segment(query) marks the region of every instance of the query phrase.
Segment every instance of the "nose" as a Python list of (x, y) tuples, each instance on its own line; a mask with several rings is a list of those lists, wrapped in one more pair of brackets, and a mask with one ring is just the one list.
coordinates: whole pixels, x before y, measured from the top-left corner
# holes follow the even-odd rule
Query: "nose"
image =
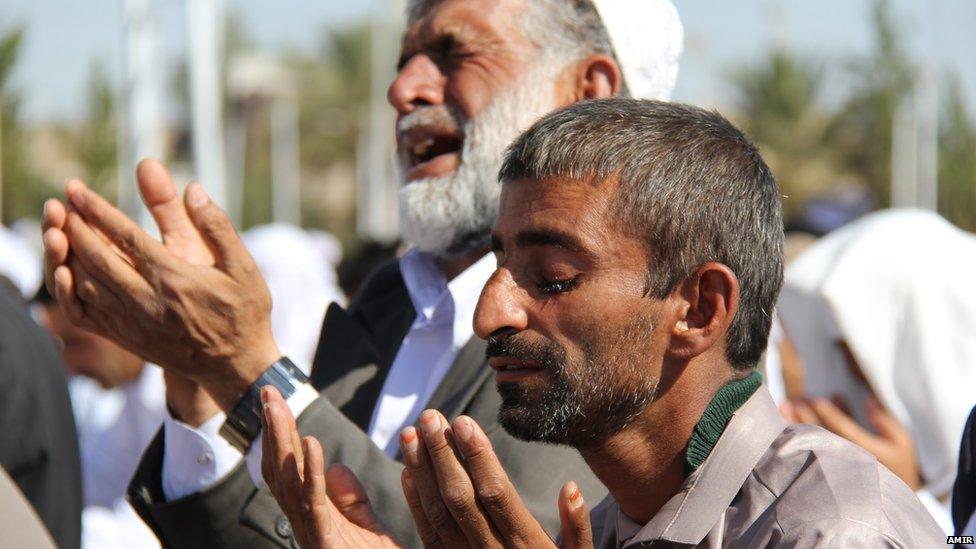
[(407, 114), (419, 105), (436, 105), (444, 103), (444, 92), (447, 79), (430, 57), (422, 54), (418, 54), (409, 59), (405, 65), (401, 68), (388, 90), (388, 102), (401, 114)]
[(474, 331), (477, 336), (486, 340), (493, 334), (500, 331), (505, 331), (517, 333), (527, 328), (528, 315), (519, 300), (520, 290), (508, 270), (500, 267), (491, 276), (482, 291), (474, 316)]

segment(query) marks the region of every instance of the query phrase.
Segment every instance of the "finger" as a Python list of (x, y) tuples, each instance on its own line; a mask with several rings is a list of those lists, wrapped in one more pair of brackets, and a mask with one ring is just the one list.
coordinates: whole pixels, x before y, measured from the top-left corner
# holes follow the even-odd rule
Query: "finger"
[(454, 444), (450, 439), (452, 435), (447, 421), (437, 410), (426, 410), (420, 415), (420, 430), (441, 497), (470, 544), (477, 547), (486, 547), (497, 543), (496, 537), (493, 533), (487, 517), (478, 504), (473, 485)]
[(287, 513), (298, 514), (301, 509), (303, 471), (299, 471), (298, 466), (301, 447), (295, 447), (293, 443), (295, 439), (292, 432), (295, 428), (293, 423), (288, 420), (291, 414), (276, 388), (268, 386), (262, 389), (266, 419), (269, 428), (266, 434), (270, 439), (269, 443), (272, 456), (272, 464), (276, 484), (275, 491), (279, 503)]
[[(95, 192), (79, 184), (69, 187), (68, 194), (69, 201), (73, 207), (93, 229), (98, 231), (132, 261), (141, 274), (148, 280), (152, 280), (157, 270), (171, 265), (175, 258), (157, 241), (140, 228), (137, 224)], [(67, 223), (71, 222), (70, 212)]]
[(44, 247), (44, 269), (45, 283), (49, 292), (54, 296), (54, 270), (59, 266), (64, 265), (67, 260), (70, 250), (68, 238), (60, 228), (51, 227), (45, 230), (42, 236)]
[(479, 502), (489, 515), (492, 523), (504, 540), (528, 540), (541, 528), (525, 507), (496, 456), (486, 435), (473, 419), (465, 416), (461, 416), (454, 421), (454, 430), (460, 448), (466, 460), (466, 467), (469, 472)]
[(820, 419), (807, 402), (802, 400), (798, 400), (792, 402), (794, 412), (799, 422), (814, 425), (821, 425)]
[(276, 492), (277, 485), (275, 473), (273, 449), (271, 445), (273, 438), (276, 434), (272, 431), (268, 421), (268, 415), (267, 411), (268, 397), (265, 391), (261, 391), (262, 405), (262, 412), (261, 416), (262, 426), (261, 442), (262, 448), (262, 464), (261, 462), (262, 475), (267, 485), (276, 499), (281, 498)]
[(884, 408), (874, 395), (870, 395), (866, 402), (866, 416), (880, 437), (890, 440), (903, 440), (912, 438), (909, 432), (897, 419), (894, 415)]
[[(329, 498), (339, 513), (351, 522), (356, 525), (376, 533), (385, 533), (385, 529), (374, 512), (365, 489), (357, 477), (349, 468), (342, 464), (335, 464), (326, 469), (326, 490)], [(315, 447), (318, 454), (322, 455), (321, 445), (312, 436), (302, 440), (309, 447)], [(309, 459), (307, 450), (305, 460)]]
[(561, 527), (560, 531), (561, 547), (576, 549), (593, 549), (593, 540), (588, 507), (577, 484), (571, 481), (562, 488), (558, 501)]
[(191, 183), (187, 188), (185, 194), (186, 207), (191, 220), (214, 255), (215, 265), (236, 280), (240, 280), (256, 272), (257, 268), (252, 257), (245, 247), (227, 214), (213, 202), (199, 183)]
[(62, 228), (65, 221), (66, 213), (66, 209), (63, 203), (57, 199), (49, 199), (43, 204), (42, 223), (42, 232), (45, 232), (49, 229), (54, 228), (58, 229)]
[(117, 330), (120, 321), (124, 322), (127, 317), (124, 307), (116, 296), (98, 280), (91, 275), (77, 259), (69, 259), (68, 266), (73, 276), (76, 296), (81, 300), (87, 320), (93, 325), (87, 329), (92, 329), (100, 334), (111, 337)]
[(143, 159), (136, 168), (138, 187), (144, 203), (157, 224), (164, 243), (180, 257), (193, 263), (202, 264), (213, 263), (213, 258), (211, 254), (200, 255), (201, 247), (196, 244), (201, 239), (199, 234), (189, 217), (182, 199), (169, 173), (157, 159)]
[(403, 491), (415, 523), (418, 534), (425, 548), (430, 549), (438, 549), (443, 547), (437, 532), (427, 518), (416, 486), (412, 478), (409, 468), (404, 468), (401, 478)]
[(69, 212), (65, 226), (65, 234), (71, 243), (73, 253), (72, 257), (78, 260), (88, 272), (116, 295), (138, 303), (150, 303), (153, 291), (146, 280), (133, 266), (124, 260), (86, 224), (84, 220), (75, 212)]
[(779, 409), (782, 416), (790, 423), (794, 424), (801, 422), (797, 414), (795, 407), (793, 403), (789, 401), (785, 401), (780, 404)]
[(810, 405), (819, 418), (824, 428), (863, 447), (870, 446), (873, 436), (828, 399), (821, 398), (812, 400)]
[(56, 268), (53, 275), (54, 281), (54, 295), (62, 312), (69, 321), (76, 326), (83, 327), (89, 327), (90, 323), (85, 314), (84, 306), (75, 293), (75, 286), (73, 274), (67, 266), (61, 265)]
[(314, 437), (305, 437), (302, 442), (305, 456), (302, 486), (302, 515), (292, 519), (293, 524), (298, 520), (302, 525), (304, 531), (300, 539), (307, 539), (310, 547), (323, 547), (327, 546), (328, 539), (334, 528), (332, 517), (333, 509), (327, 494), (328, 489), (325, 475), (324, 456), (321, 446)]
[(411, 478), (417, 490), (421, 505), (427, 520), (438, 535), (441, 544), (447, 547), (462, 547), (467, 546), (467, 541), (455, 519), (443, 501), (427, 451), (418, 431), (415, 427), (407, 427), (401, 433), (401, 446), (405, 466), (409, 469)]

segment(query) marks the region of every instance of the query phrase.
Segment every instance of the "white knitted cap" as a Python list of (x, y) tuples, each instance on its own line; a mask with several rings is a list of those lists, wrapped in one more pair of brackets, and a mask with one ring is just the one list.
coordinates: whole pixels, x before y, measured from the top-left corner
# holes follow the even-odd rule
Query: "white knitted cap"
[(632, 96), (636, 98), (665, 100), (669, 99), (677, 78), (680, 57), (683, 47), (683, 29), (677, 10), (670, 0), (592, 0), (607, 31), (625, 82)]

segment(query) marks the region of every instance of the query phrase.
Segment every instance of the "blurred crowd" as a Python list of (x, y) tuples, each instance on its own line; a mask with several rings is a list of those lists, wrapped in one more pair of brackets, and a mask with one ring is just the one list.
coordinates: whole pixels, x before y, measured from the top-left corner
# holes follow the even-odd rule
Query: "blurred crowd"
[[(574, 31), (597, 42), (594, 52), (572, 39), (512, 40), (523, 48), (540, 48), (541, 65), (512, 69), (522, 77), (479, 88), (466, 79), (449, 84), (449, 65), (466, 36), (427, 37), (433, 17), (500, 24), (497, 14), (456, 7), (459, 2), (410, 2), (411, 29), (389, 98), (401, 116), (396, 127), (406, 183), (400, 196), (403, 246), (376, 244), (344, 259), (341, 243), (331, 234), (280, 223), (250, 228), (239, 236), (260, 276), (239, 287), (240, 294), (254, 292), (263, 278), (270, 294), (270, 327), (278, 349), (310, 384), (283, 396), (295, 417), (322, 417), (326, 461), (344, 463), (365, 482), (380, 522), (402, 487), (383, 471), (404, 460), (402, 428), (421, 423), (424, 407), (493, 418), (501, 401), (485, 378), (485, 339), (490, 357), (497, 331), (480, 328), (499, 283), (494, 261), (505, 249), (496, 234), (490, 245), (486, 236), (499, 213), (497, 173), (537, 174), (557, 160), (499, 164), (508, 144), (544, 113), (583, 99), (601, 99), (623, 91), (639, 99), (666, 99), (676, 77), (682, 27), (667, 0), (637, 6), (560, 11), (566, 20), (552, 26), (527, 14), (525, 25), (539, 33)], [(58, 547), (151, 547), (163, 545), (281, 543), (310, 527), (297, 525), (281, 487), (255, 491), (271, 478), (267, 432), (262, 455), (220, 439), (217, 432), (224, 420), (239, 412), (211, 392), (221, 411), (195, 424), (170, 394), (183, 370), (155, 356), (170, 357), (164, 350), (137, 354), (124, 328), (150, 322), (133, 308), (109, 331), (93, 313), (95, 297), (75, 313), (64, 300), (64, 273), (70, 271), (80, 289), (83, 271), (109, 267), (69, 262), (85, 245), (66, 221), (46, 208), (45, 231), (55, 228), (65, 247), (27, 227), (0, 228), (0, 435), (0, 465), (36, 514)], [(855, 209), (821, 225), (786, 231), (785, 273), (775, 309), (761, 311), (771, 322), (769, 342), (755, 368), (786, 423), (815, 425), (858, 446), (906, 485), (945, 535), (976, 533), (973, 412), (976, 406), (976, 302), (971, 280), (976, 268), (976, 237), (927, 209)], [(525, 461), (547, 462), (556, 472), (584, 470), (577, 457), (509, 438), (491, 440), (510, 475)], [(565, 61), (565, 51), (582, 60), (579, 89), (543, 95), (538, 90), (566, 76), (548, 69)], [(525, 493), (565, 479), (515, 479), (531, 511), (551, 507), (552, 493)], [(165, 321), (192, 325), (194, 312), (178, 318), (175, 305), (166, 320), (143, 329), (169, 343)], [(132, 239), (115, 243), (134, 272), (148, 273)], [(229, 245), (215, 237), (208, 243), (218, 269), (229, 256)], [(501, 214), (545, 201), (502, 199)], [(645, 37), (641, 17), (664, 19), (654, 37)], [(17, 495), (0, 481), (0, 515)], [(213, 317), (237, 321), (231, 305), (213, 306)], [(454, 366), (465, 359), (475, 365), (474, 374), (457, 375)], [(262, 534), (224, 534), (222, 530), (247, 526)], [(141, 172), (143, 198), (156, 182)], [(217, 226), (192, 218), (202, 235)], [(395, 484), (392, 496), (368, 482)], [(540, 519), (547, 528), (564, 518), (554, 514)], [(155, 480), (141, 484), (136, 471), (149, 471)], [(165, 238), (167, 214), (154, 213)], [(195, 499), (215, 502), (175, 509)], [(172, 457), (179, 439), (184, 460)], [(834, 451), (849, 452), (831, 437)], [(305, 446), (307, 465), (316, 450)], [(402, 522), (389, 527), (402, 537)], [(423, 539), (423, 520), (413, 514)], [(303, 547), (314, 537), (295, 537)], [(537, 467), (524, 475), (544, 477)], [(826, 470), (822, 483), (835, 482)]]

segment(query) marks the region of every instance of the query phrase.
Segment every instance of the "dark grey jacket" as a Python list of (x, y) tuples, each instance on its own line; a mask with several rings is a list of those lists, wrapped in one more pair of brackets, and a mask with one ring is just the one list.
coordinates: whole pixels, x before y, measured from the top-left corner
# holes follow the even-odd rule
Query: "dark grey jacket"
[[(408, 506), (402, 494), (400, 479), (402, 464), (387, 457), (365, 434), (388, 370), (416, 314), (396, 262), (379, 269), (366, 283), (347, 311), (333, 304), (327, 312), (311, 378), (323, 396), (307, 408), (297, 421), (301, 434), (321, 439), (328, 463), (340, 462), (350, 467), (364, 483), (377, 514), (401, 541), (420, 547)], [(243, 464), (208, 490), (166, 503), (161, 486), (163, 439), (159, 434), (146, 452), (128, 491), (131, 503), (167, 547), (229, 547), (288, 546), (291, 542), (291, 529), (266, 486), (256, 491)], [(558, 531), (557, 495), (564, 481), (577, 480), (589, 501), (598, 501), (607, 493), (574, 449), (522, 442), (508, 435), (496, 421), (500, 401), (490, 368), (485, 364), (484, 342), (474, 337), (462, 350), (427, 405), (451, 417), (466, 413), (484, 427), (501, 461), (530, 509), (553, 534)]]
[(60, 548), (78, 548), (80, 543), (82, 499), (81, 474), (76, 429), (65, 378), (66, 374), (53, 339), (31, 319), (19, 296), (12, 295), (0, 283), (0, 467), (5, 469), (37, 513)]

